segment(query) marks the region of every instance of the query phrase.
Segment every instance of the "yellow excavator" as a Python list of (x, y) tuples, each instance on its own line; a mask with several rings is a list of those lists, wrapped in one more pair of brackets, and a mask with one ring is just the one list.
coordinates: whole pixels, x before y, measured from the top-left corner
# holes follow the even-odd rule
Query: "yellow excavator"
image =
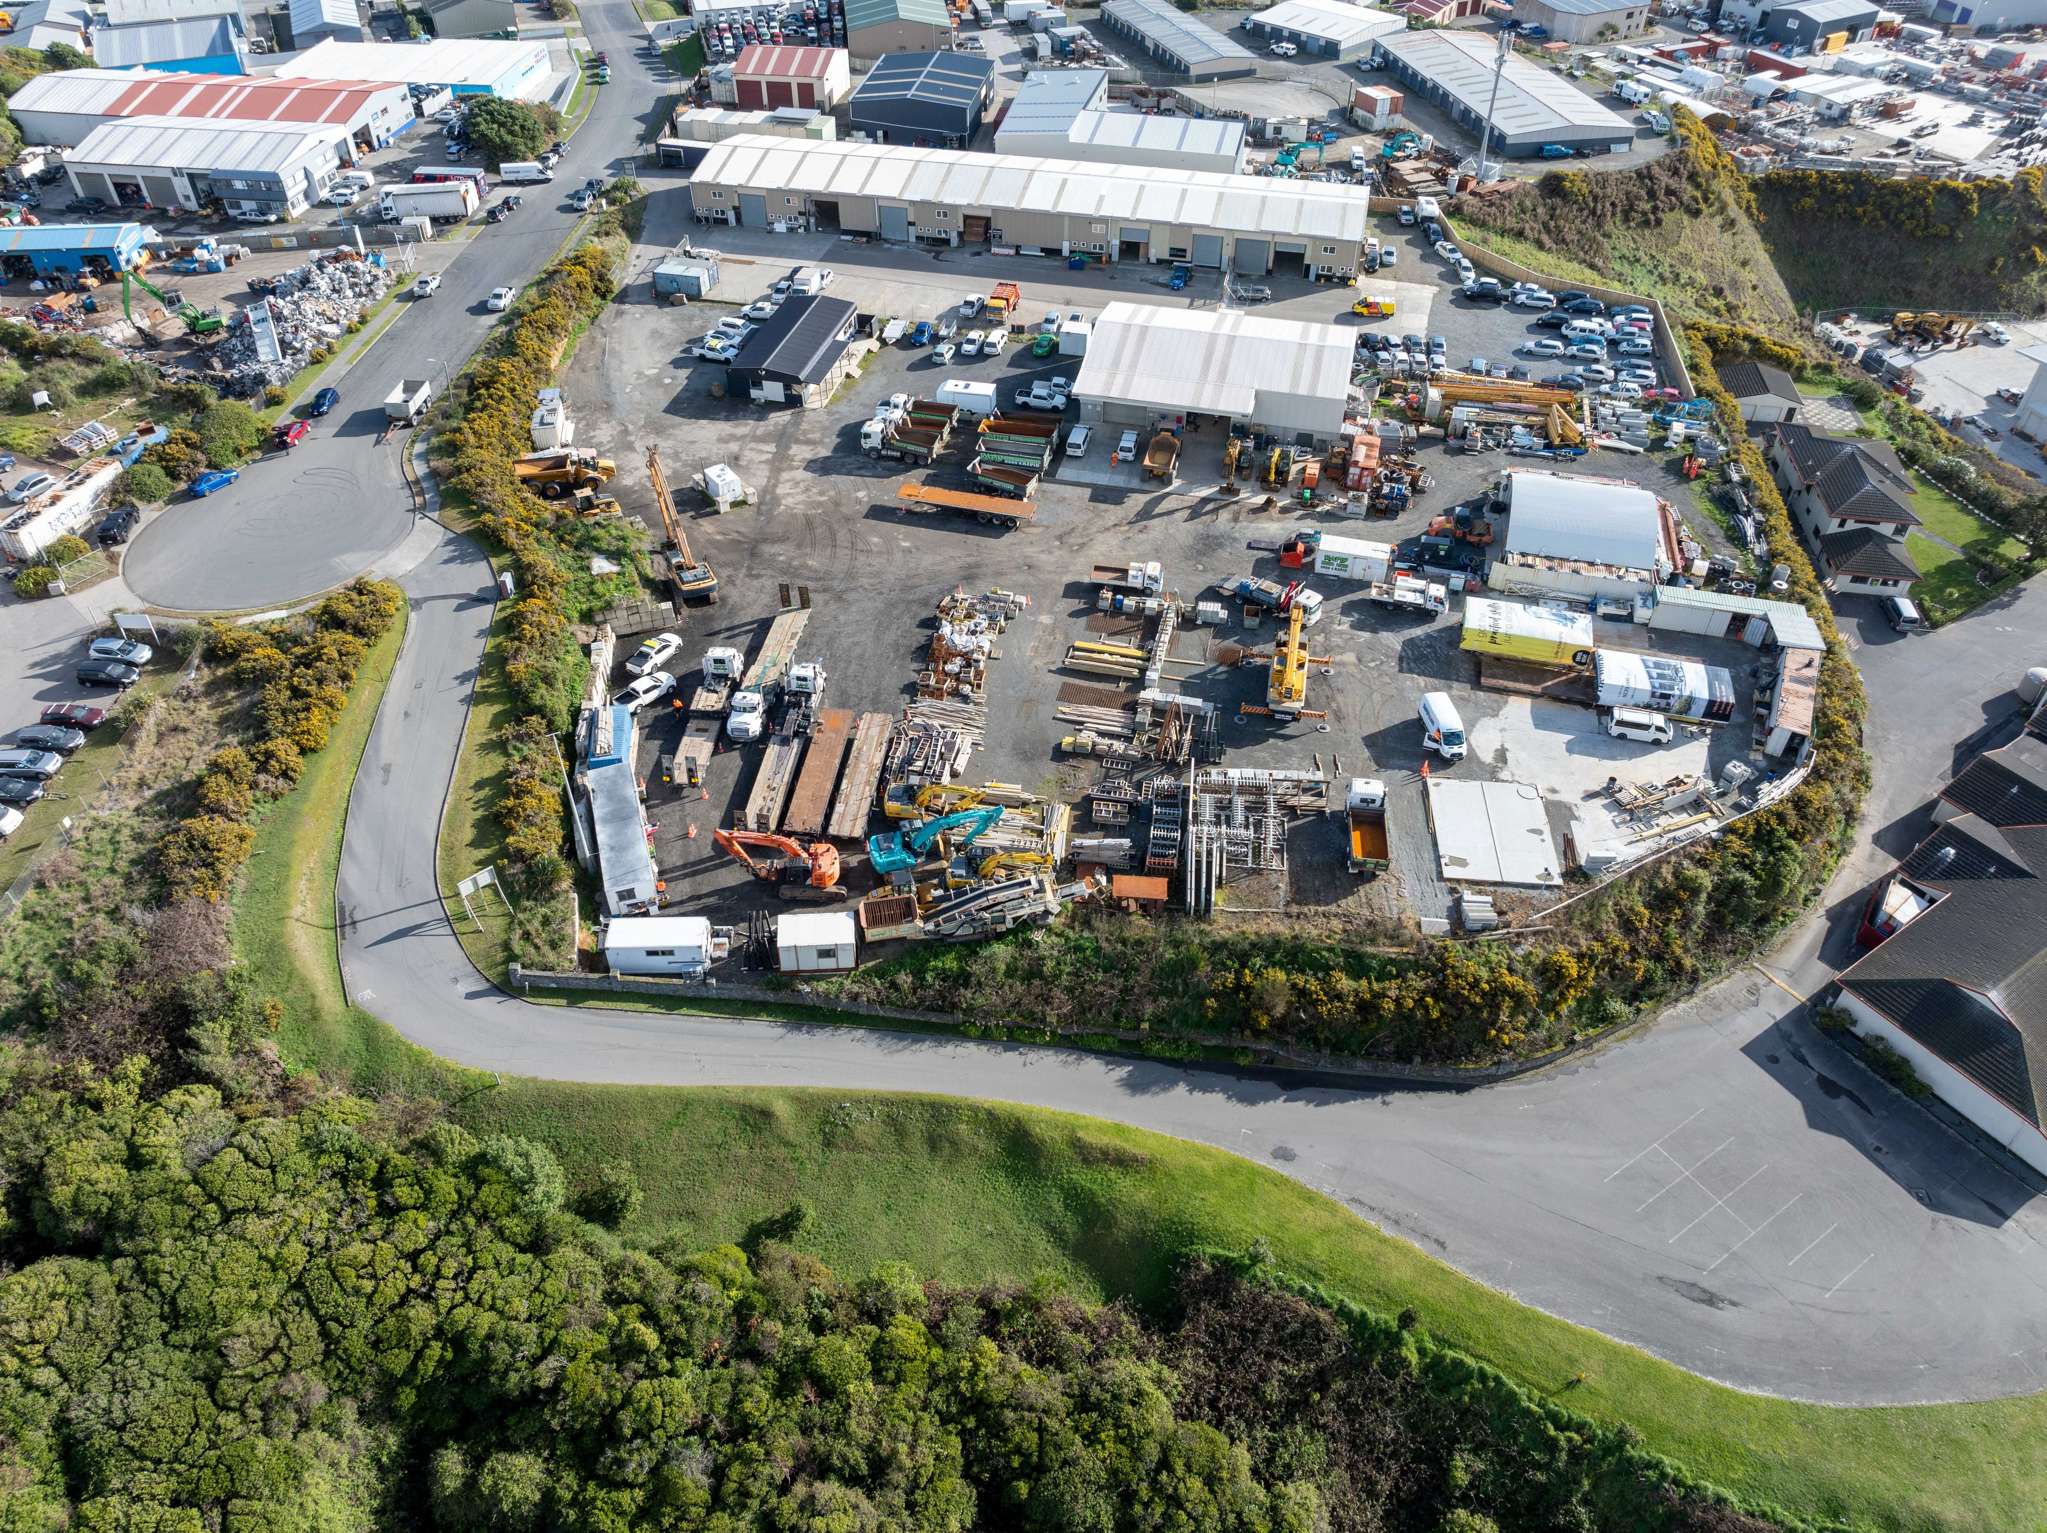
[(697, 599), (716, 602), (720, 579), (707, 561), (700, 560), (693, 554), (675, 509), (657, 447), (648, 447), (647, 467), (670, 555), (669, 562), (671, 575), (678, 597), (684, 600)]
[(995, 852), (981, 862), (977, 871), (978, 878), (982, 880), (991, 879), (1002, 873), (1052, 867), (1053, 859), (1046, 853), (1017, 850)]
[(897, 783), (889, 786), (884, 795), (884, 813), (890, 819), (919, 820), (943, 816), (980, 807), (986, 796), (982, 790), (964, 784), (950, 783), (927, 784), (920, 786)]

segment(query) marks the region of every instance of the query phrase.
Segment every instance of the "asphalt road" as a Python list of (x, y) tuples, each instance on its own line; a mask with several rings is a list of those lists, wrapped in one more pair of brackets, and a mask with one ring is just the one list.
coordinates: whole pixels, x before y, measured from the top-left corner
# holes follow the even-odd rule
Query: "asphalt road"
[[(1521, 1299), (1734, 1385), (1856, 1404), (1988, 1397), (2047, 1388), (2047, 1271), (2038, 1248), (2046, 1226), (2030, 1188), (1894, 1095), (1809, 1031), (1798, 1000), (1827, 977), (1816, 955), (1877, 850), (1855, 859), (1828, 910), (1800, 926), (1765, 969), (1745, 970), (1635, 1037), (1542, 1078), (1464, 1094), (1332, 1089), (1092, 1056), (864, 1031), (533, 1006), (498, 992), (467, 963), (437, 894), (434, 843), (493, 604), (488, 564), (469, 543), (420, 529), (424, 558), (403, 575), (413, 619), (352, 797), (337, 889), (343, 971), (352, 996), (418, 1043), (465, 1065), (551, 1078), (679, 1085), (756, 1084), (926, 1091), (1027, 1103), (1113, 1118), (1247, 1155), (1338, 1197), (1381, 1226)], [(2008, 712), (2022, 634), (2047, 633), (2047, 588), (2040, 585), (1909, 644), (1866, 642), (1878, 784), (1870, 824), (1891, 837), (1951, 763), (1953, 748)], [(176, 605), (256, 606), (323, 583), (317, 561), (286, 559), (262, 507), (286, 497), (284, 477), (246, 479), (229, 512), (245, 546), (278, 554), (264, 571), (194, 555), (162, 579)], [(638, 25), (616, 0), (582, 13), (620, 77), (564, 170), (573, 185), (657, 87), (627, 55)], [(451, 305), (400, 324), (374, 359), (394, 377), (425, 355), (483, 330)], [(444, 295), (526, 280), (482, 240), (459, 260)], [(397, 482), (393, 456), (337, 465), (380, 494)], [(408, 517), (319, 556), (400, 542)], [(381, 397), (372, 366), (360, 397)]]

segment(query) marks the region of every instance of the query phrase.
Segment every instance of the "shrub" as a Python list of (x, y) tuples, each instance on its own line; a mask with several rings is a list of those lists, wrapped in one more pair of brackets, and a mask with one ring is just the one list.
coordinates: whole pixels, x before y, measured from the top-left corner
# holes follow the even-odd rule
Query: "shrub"
[(1906, 1096), (1918, 1100), (1930, 1097), (1933, 1090), (1918, 1074), (1910, 1062), (1887, 1040), (1875, 1034), (1856, 1034), (1865, 1059), (1873, 1071)]
[(288, 396), (284, 388), (277, 385), (272, 385), (265, 389), (263, 397), (266, 407), (274, 407), (281, 406), (285, 403)]
[(48, 594), (49, 588), (57, 577), (55, 569), (46, 565), (34, 565), (23, 569), (14, 582), (13, 588), (18, 597), (37, 598)]
[(206, 454), (197, 432), (182, 427), (171, 431), (166, 440), (147, 449), (141, 461), (159, 467), (166, 475), (174, 488), (188, 484), (207, 468)]
[(56, 568), (60, 568), (91, 553), (91, 547), (84, 540), (74, 535), (65, 535), (55, 540), (43, 553), (43, 561)]
[(116, 494), (125, 500), (141, 504), (161, 504), (170, 498), (175, 488), (169, 475), (160, 464), (144, 458), (125, 471), (116, 484)]
[(193, 898), (217, 903), (229, 894), (234, 876), (251, 852), (255, 834), (252, 827), (214, 815), (199, 815), (180, 822), (157, 847), (157, 860), (168, 900)]
[(196, 432), (199, 448), (209, 466), (217, 470), (239, 466), (265, 443), (269, 434), (257, 413), (242, 401), (222, 400), (208, 407), (197, 420)]
[(643, 1201), (643, 1192), (635, 1170), (629, 1161), (613, 1160), (599, 1166), (593, 1185), (584, 1191), (579, 1200), (579, 1210), (586, 1219), (613, 1229), (629, 1224), (639, 1211)]

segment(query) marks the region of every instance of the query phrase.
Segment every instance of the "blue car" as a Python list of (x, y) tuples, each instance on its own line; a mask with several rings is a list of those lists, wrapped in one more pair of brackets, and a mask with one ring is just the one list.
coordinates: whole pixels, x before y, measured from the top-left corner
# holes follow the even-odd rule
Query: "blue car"
[(193, 482), (190, 488), (192, 498), (203, 498), (236, 482), (240, 478), (238, 470), (225, 470), (223, 471), (211, 471), (202, 475)]
[(911, 345), (917, 347), (927, 346), (931, 343), (933, 335), (933, 325), (927, 321), (920, 321), (915, 325), (910, 338)]
[(317, 391), (306, 413), (312, 418), (323, 417), (332, 411), (339, 403), (338, 389), (330, 386)]

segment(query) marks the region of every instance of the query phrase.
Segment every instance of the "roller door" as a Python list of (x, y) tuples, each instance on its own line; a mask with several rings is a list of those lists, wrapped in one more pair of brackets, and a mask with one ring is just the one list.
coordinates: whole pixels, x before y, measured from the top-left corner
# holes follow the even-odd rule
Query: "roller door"
[(1232, 262), (1232, 270), (1239, 274), (1262, 276), (1269, 270), (1271, 263), (1271, 245), (1269, 241), (1240, 239), (1236, 242)]
[(769, 222), (764, 195), (743, 193), (739, 194), (739, 221), (743, 226), (755, 228), (765, 228)]
[(907, 207), (879, 204), (877, 208), (880, 235), (884, 240), (909, 241), (911, 236)]
[(1223, 237), (1219, 234), (1197, 234), (1193, 237), (1192, 252), (1192, 264), (1196, 266), (1218, 268), (1222, 265), (1223, 251)]

